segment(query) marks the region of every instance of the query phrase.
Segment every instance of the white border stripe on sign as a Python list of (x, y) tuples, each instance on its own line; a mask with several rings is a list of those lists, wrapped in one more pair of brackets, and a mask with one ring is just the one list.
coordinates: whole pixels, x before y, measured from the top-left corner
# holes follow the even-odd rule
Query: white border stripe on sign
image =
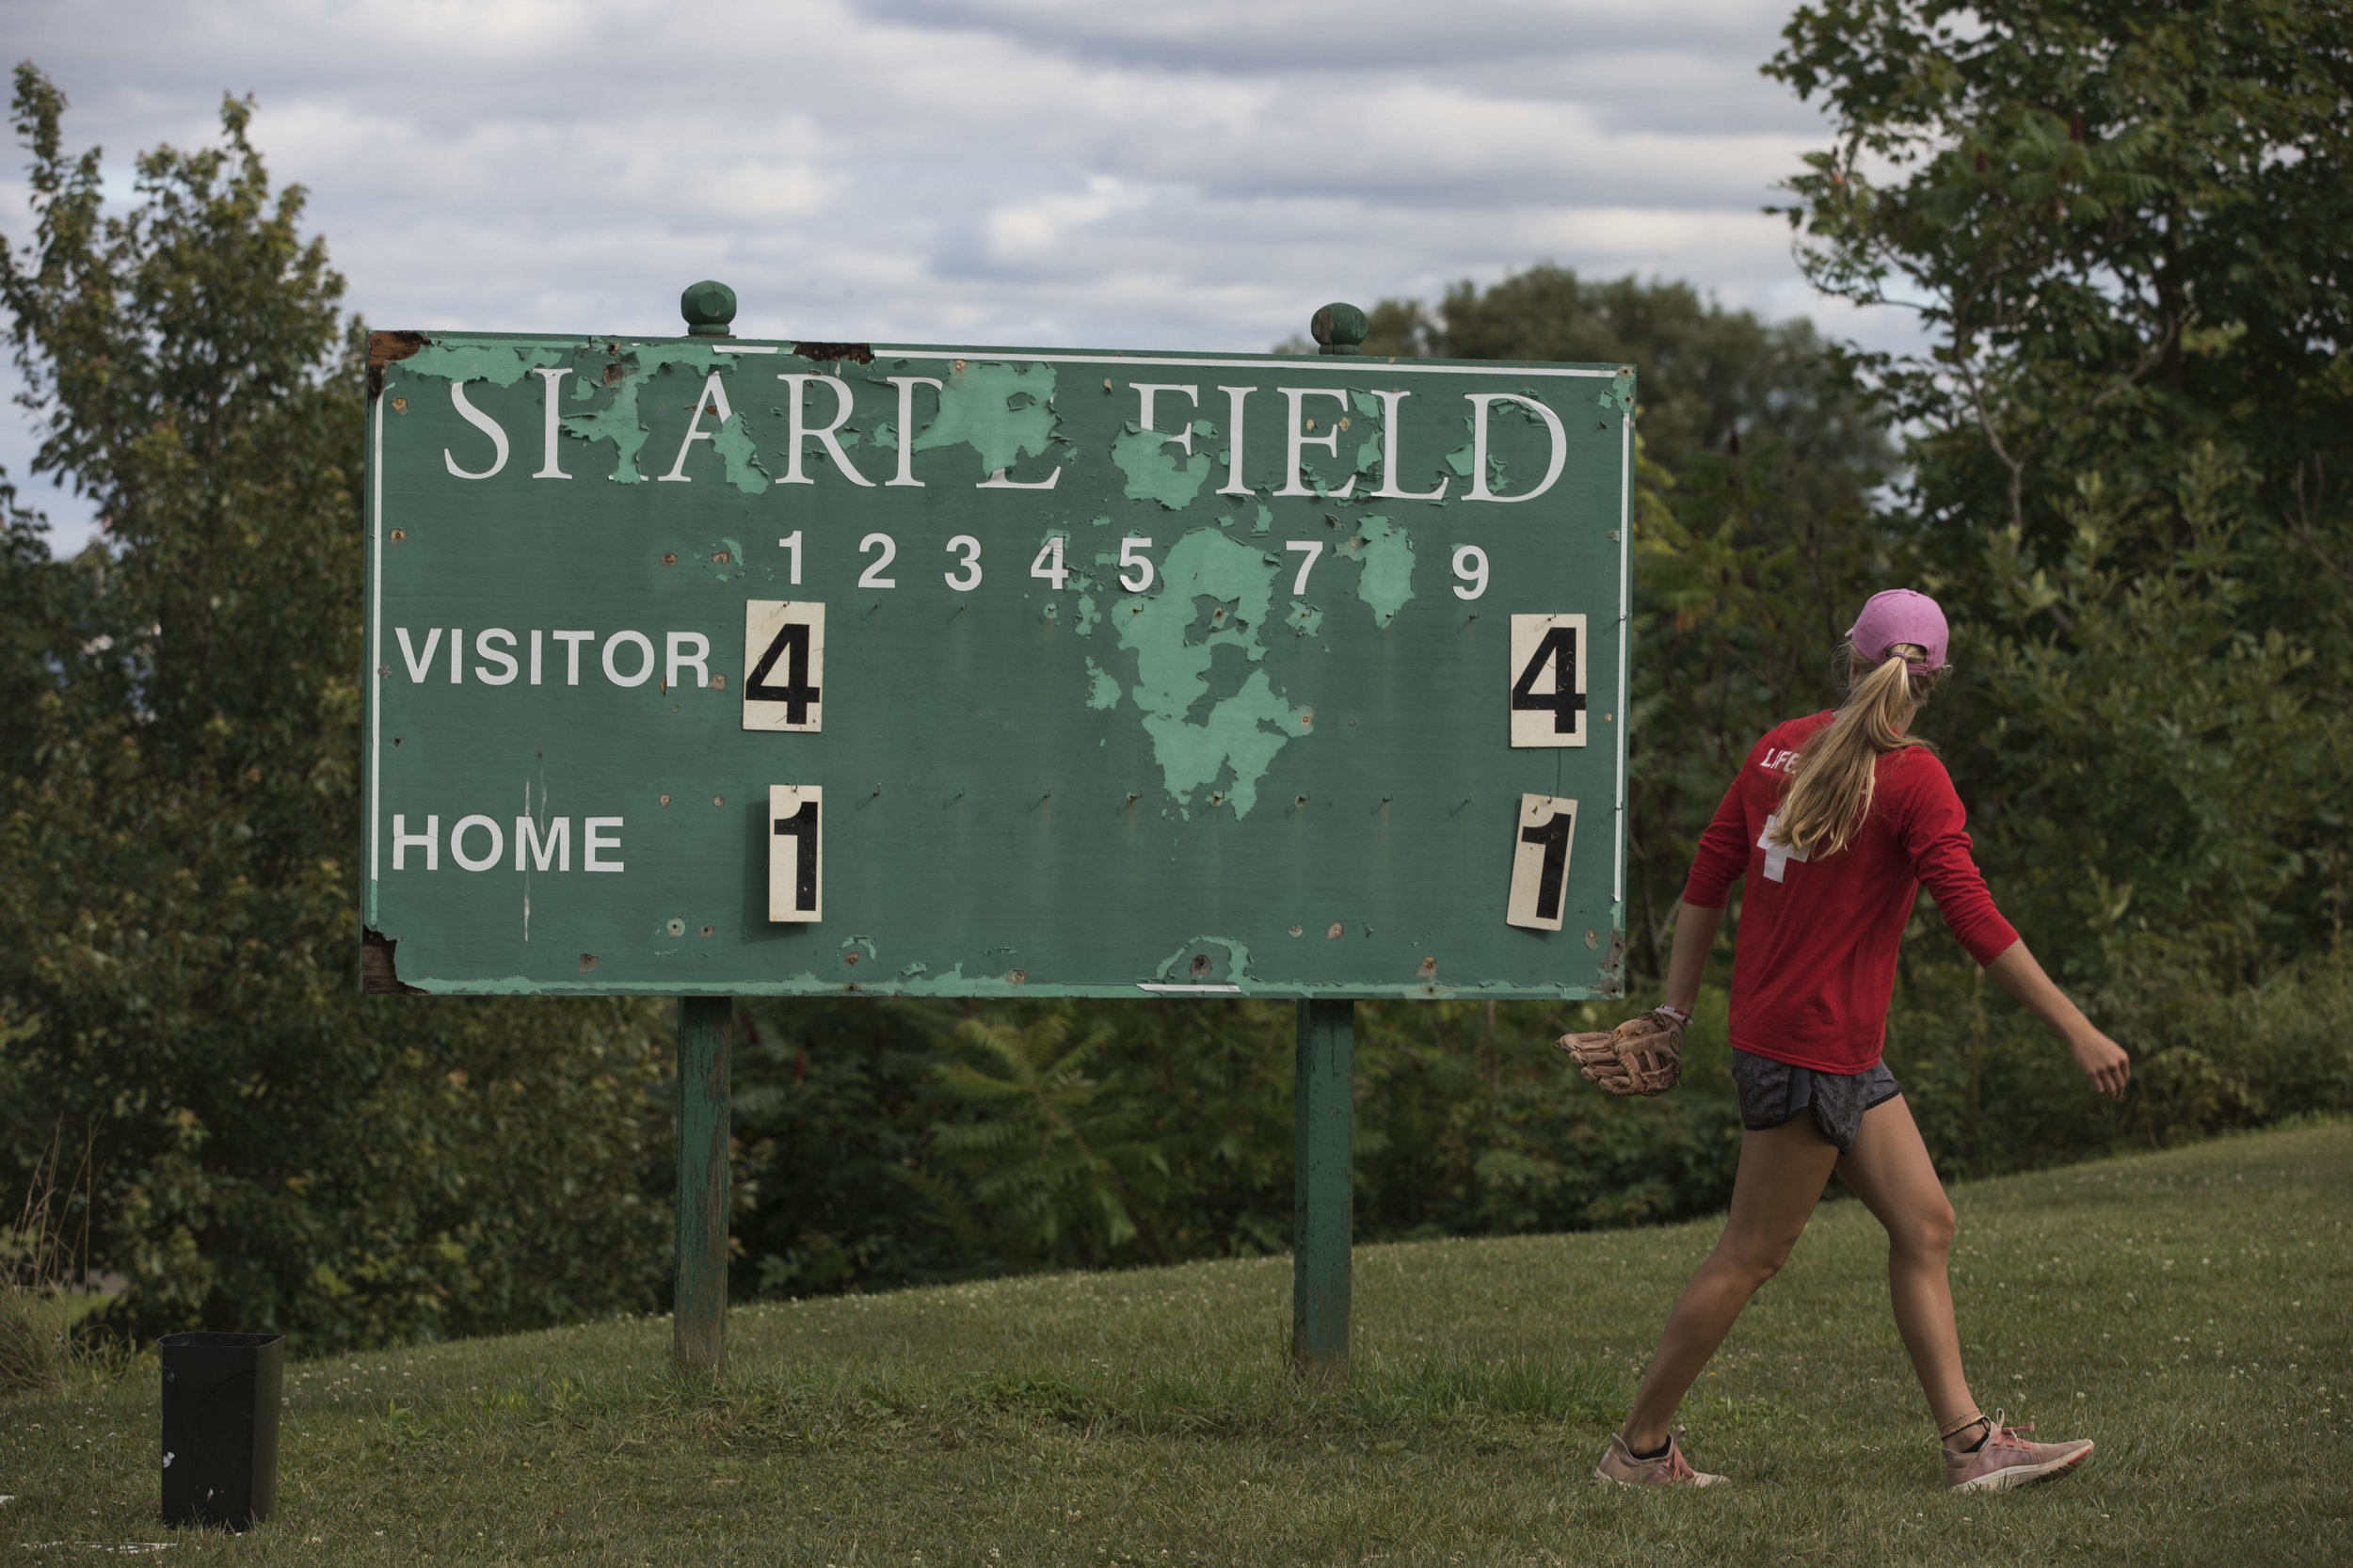
[(376, 397), (371, 464), (372, 560), (373, 565), (371, 639), (365, 691), (370, 695), (369, 878), (371, 885), (363, 901), (364, 923), (372, 924), (376, 915), (374, 884), (380, 875), (380, 736), (384, 684), (380, 674), (382, 655), (383, 534), (383, 464), (384, 398)]
[[(1439, 376), (1525, 376), (1580, 379), (1611, 379), (1619, 373), (1616, 367), (1587, 368), (1529, 365), (1508, 361), (1436, 365), (1405, 358), (1366, 355), (1241, 358), (1055, 353), (1010, 349), (904, 347), (888, 344), (867, 344), (877, 359), (950, 361), (963, 360), (997, 363), (1048, 363), (1115, 367), (1123, 365), (1266, 370), (1294, 366), (1304, 370), (1353, 368), (1375, 363), (1402, 374)], [(696, 344), (714, 352), (736, 354), (774, 354), (794, 345), (727, 342)], [(580, 339), (502, 340), (556, 348), (577, 348)], [(674, 343), (680, 339), (598, 339), (627, 342), (633, 347)]]
[(1624, 874), (1626, 797), (1625, 779), (1630, 725), (1630, 694), (1628, 688), (1630, 629), (1630, 577), (1631, 492), (1634, 463), (1633, 415), (1629, 412), (1623, 417), (1621, 525), (1619, 532), (1621, 582), (1619, 612), (1619, 634), (1620, 663), (1617, 699), (1619, 708), (1628, 711), (1628, 724), (1617, 726), (1617, 761), (1615, 859), (1612, 898), (1623, 906), (1625, 896)]
[[(993, 362), (1063, 363), (1109, 366), (1147, 365), (1244, 369), (1286, 368), (1284, 360), (1172, 357), (1161, 358), (1086, 356), (1034, 353), (989, 353), (982, 351), (904, 352), (876, 344), (876, 357), (913, 360), (979, 360)], [(1331, 357), (1330, 369), (1348, 368), (1378, 363), (1385, 368), (1411, 374), (1500, 376), (1522, 376), (1567, 378), (1613, 378), (1615, 370), (1522, 366), (1499, 362), (1489, 365), (1434, 365), (1371, 356)], [(1324, 367), (1324, 358), (1300, 356), (1295, 362), (1305, 370)]]

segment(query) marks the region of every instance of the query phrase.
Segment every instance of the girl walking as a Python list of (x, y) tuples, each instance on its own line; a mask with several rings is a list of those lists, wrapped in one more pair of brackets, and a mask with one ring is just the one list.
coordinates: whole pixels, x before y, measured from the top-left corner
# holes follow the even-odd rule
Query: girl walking
[(1682, 898), (1663, 1006), (1649, 1024), (1677, 1035), (1688, 1021), (1734, 879), (1747, 877), (1731, 1000), (1732, 1064), (1746, 1130), (1726, 1228), (1676, 1303), (1631, 1412), (1601, 1460), (1595, 1477), (1626, 1484), (1710, 1484), (1723, 1479), (1693, 1470), (1670, 1426), (1676, 1408), (1751, 1297), (1785, 1262), (1834, 1169), (1887, 1230), (1893, 1312), (1941, 1437), (1948, 1487), (2000, 1490), (2062, 1473), (2092, 1452), (2091, 1441), (2037, 1444), (1978, 1409), (1964, 1379), (1947, 1272), (1955, 1216), (1881, 1050), (1901, 932), (1924, 882), (1955, 936), (1990, 975), (2059, 1036), (2098, 1094), (2121, 1098), (2129, 1060), (2049, 979), (1993, 904), (1972, 859), (1962, 808), (1940, 761), (1907, 728), (1946, 670), (1947, 625), (1927, 596), (1897, 589), (1873, 597), (1851, 630), (1848, 700), (1839, 710), (1785, 722), (1756, 744), (1703, 837)]

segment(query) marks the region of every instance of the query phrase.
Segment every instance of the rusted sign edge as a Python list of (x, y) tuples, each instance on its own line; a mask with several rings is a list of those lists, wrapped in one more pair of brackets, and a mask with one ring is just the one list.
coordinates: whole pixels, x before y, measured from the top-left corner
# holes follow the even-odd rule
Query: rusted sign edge
[(838, 343), (806, 342), (793, 344), (793, 353), (798, 357), (814, 361), (828, 362), (851, 361), (860, 364), (871, 364), (876, 357), (872, 344), (860, 343)]
[(361, 974), (363, 994), (396, 994), (418, 995), (429, 994), (424, 988), (402, 983), (396, 972), (395, 952), (399, 938), (389, 938), (373, 928), (362, 928)]
[(370, 334), (368, 351), (367, 392), (371, 403), (382, 393), (385, 368), (391, 363), (415, 355), (431, 341), (422, 333), (411, 331), (375, 331)]

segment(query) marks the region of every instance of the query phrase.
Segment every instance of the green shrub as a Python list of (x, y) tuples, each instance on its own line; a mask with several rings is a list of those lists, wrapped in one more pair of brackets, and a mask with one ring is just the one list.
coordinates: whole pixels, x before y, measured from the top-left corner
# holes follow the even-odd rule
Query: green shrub
[(274, 187), (246, 133), (251, 104), (229, 101), (216, 145), (143, 153), (129, 212), (104, 200), (99, 154), (63, 149), (63, 95), (29, 64), (17, 69), (13, 120), (30, 151), (30, 244), (0, 244), (0, 299), (44, 431), (35, 468), (71, 481), (107, 520), (104, 541), (72, 560), (53, 559), (41, 525), (0, 485), (0, 1169), (13, 1181), (34, 1171), (59, 1127), (95, 1144), (88, 1262), (125, 1282), (105, 1313), (127, 1335), (192, 1327), (295, 1332), (310, 1349), (516, 1328), (649, 1304), (665, 1266), (664, 1201), (647, 1196), (648, 1099), (670, 1010), (632, 1000), (359, 997), (360, 886), (356, 836), (360, 728), (363, 340), (295, 187)]
[(2152, 972), (2138, 991), (2088, 994), (2087, 1010), (2134, 1056), (2134, 1083), (2123, 1105), (2111, 1105), (2093, 1097), (2064, 1048), (2042, 1026), (1961, 962), (1916, 969), (1901, 987), (1891, 1022), (1888, 1057), (1941, 1169), (1949, 1176), (1973, 1176), (2047, 1166), (2114, 1151), (2168, 1146), (2305, 1114), (2353, 1113), (2353, 1012), (2329, 960), (2276, 971), (2254, 984), (2224, 985), (2191, 971), (2169, 980)]

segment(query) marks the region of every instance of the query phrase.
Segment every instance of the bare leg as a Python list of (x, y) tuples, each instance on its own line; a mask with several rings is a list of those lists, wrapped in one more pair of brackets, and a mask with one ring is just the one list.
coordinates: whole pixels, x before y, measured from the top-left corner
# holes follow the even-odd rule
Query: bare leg
[(1782, 1267), (1818, 1201), (1840, 1152), (1816, 1130), (1809, 1116), (1802, 1114), (1783, 1126), (1745, 1134), (1727, 1225), (1710, 1256), (1704, 1261), (1676, 1303), (1622, 1433), (1630, 1449), (1655, 1449), (1667, 1440), (1675, 1408), (1721, 1344), (1751, 1296)]
[(1854, 1144), (1837, 1162), (1837, 1171), (1886, 1230), (1890, 1240), (1889, 1280), (1894, 1315), (1940, 1431), (1976, 1412), (1963, 1371), (1946, 1265), (1956, 1230), (1954, 1215), (1907, 1106), (1900, 1096), (1866, 1112)]

